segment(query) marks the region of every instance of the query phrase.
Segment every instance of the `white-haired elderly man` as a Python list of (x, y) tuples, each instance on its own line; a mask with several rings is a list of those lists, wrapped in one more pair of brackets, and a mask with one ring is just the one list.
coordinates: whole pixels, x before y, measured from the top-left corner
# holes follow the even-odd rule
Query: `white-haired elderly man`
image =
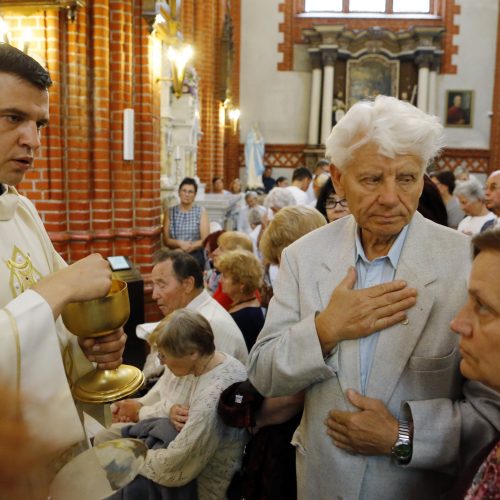
[(476, 382), (465, 382), (458, 369), (459, 353), (456, 336), (450, 332), (449, 323), (466, 299), (466, 281), (470, 267), (469, 239), (455, 231), (424, 219), (416, 210), (423, 187), (423, 172), (441, 145), (442, 128), (437, 119), (396, 98), (380, 96), (373, 102), (357, 102), (334, 128), (327, 142), (327, 155), (331, 161), (331, 173), (337, 194), (347, 199), (352, 215), (316, 230), (285, 249), (264, 329), (251, 353), (249, 363), (250, 381), (266, 396), (288, 395), (306, 390), (304, 414), (293, 439), (297, 452), (298, 498), (389, 499), (436, 499), (449, 487), (460, 464), (493, 438), (500, 427), (500, 401), (497, 394)]

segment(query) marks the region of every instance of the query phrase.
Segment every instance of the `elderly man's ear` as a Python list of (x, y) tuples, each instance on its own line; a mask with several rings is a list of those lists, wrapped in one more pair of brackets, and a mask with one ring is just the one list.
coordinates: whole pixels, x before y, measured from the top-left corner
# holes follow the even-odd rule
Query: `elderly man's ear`
[(341, 172), (339, 171), (335, 165), (331, 163), (330, 166), (330, 171), (331, 177), (335, 190), (335, 192), (338, 196), (343, 197), (345, 196), (343, 185), (343, 176)]

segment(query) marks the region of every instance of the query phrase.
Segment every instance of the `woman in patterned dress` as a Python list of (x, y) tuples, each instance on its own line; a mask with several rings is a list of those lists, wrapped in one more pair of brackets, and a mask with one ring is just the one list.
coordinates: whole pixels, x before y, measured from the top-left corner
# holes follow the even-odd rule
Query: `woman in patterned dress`
[(179, 187), (179, 194), (180, 204), (170, 208), (164, 215), (163, 228), (163, 237), (165, 246), (172, 249), (180, 249), (192, 255), (199, 263), (203, 270), (205, 259), (204, 255), (203, 240), (209, 235), (209, 221), (207, 213), (205, 209), (195, 204), (195, 199), (197, 191), (197, 186), (196, 182), (193, 178), (185, 177)]

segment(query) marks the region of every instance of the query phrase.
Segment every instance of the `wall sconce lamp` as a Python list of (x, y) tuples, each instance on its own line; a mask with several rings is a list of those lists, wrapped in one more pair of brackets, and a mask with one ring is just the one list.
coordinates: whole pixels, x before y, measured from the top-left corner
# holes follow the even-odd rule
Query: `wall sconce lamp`
[(228, 113), (229, 119), (231, 123), (233, 131), (233, 135), (237, 133), (239, 119), (241, 114), (240, 110), (237, 108), (231, 108)]
[[(29, 47), (33, 39), (33, 33), (31, 29), (25, 28), (22, 33), (21, 37), (19, 39), (18, 44), (18, 48), (24, 52), (24, 53), (28, 53)], [(3, 18), (0, 17), (0, 42), (11, 44), (11, 39), (9, 27)]]
[(177, 12), (177, 0), (168, 1), (168, 9), (164, 6), (160, 4), (159, 13), (155, 18), (154, 29), (158, 38), (169, 45), (167, 56), (170, 63), (171, 74), (170, 78), (161, 77), (157, 80), (164, 80), (171, 81), (174, 93), (177, 99), (181, 97), (183, 84), (186, 73), (187, 64), (193, 58), (193, 50), (191, 46), (180, 41), (178, 34), (178, 26), (179, 18)]
[(193, 55), (193, 50), (190, 45), (178, 46), (171, 46), (168, 48), (167, 56), (170, 62), (172, 77), (172, 82), (174, 94), (177, 98), (180, 98), (182, 94), (182, 89), (186, 71), (187, 64)]
[(4, 19), (0, 17), (0, 42), (6, 43), (8, 44), (10, 43), (9, 38), (9, 28), (7, 24)]

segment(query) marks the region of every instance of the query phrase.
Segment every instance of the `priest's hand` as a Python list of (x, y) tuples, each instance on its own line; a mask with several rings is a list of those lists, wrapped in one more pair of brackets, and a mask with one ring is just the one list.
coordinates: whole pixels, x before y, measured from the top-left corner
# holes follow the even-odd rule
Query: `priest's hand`
[(88, 256), (43, 278), (31, 288), (42, 296), (51, 308), (53, 312), (54, 319), (59, 316), (64, 306), (70, 302), (76, 302), (90, 300), (102, 297), (106, 295), (110, 289), (112, 276), (109, 264), (101, 255), (96, 253)]
[(97, 363), (97, 368), (103, 370), (114, 369), (122, 364), (122, 357), (124, 350), (127, 336), (121, 327), (120, 329), (101, 337), (78, 337), (78, 341), (86, 357), (92, 362)]
[(397, 440), (399, 424), (397, 420), (389, 411), (382, 401), (364, 396), (353, 390), (347, 390), (347, 396), (350, 402), (360, 410), (354, 412), (336, 411), (330, 411), (326, 420), (327, 432), (336, 446), (350, 453), (356, 453), (366, 455), (390, 455), (392, 447)]

